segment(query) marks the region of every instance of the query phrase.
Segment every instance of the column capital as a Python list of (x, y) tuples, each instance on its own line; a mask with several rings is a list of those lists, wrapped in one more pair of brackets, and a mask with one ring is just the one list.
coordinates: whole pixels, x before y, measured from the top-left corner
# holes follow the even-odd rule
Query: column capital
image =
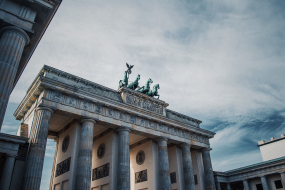
[(83, 118), (81, 121), (81, 123), (86, 122), (93, 122), (95, 124), (97, 120), (96, 119), (88, 118)]
[(277, 173), (281, 174), (284, 173), (285, 175), (285, 171), (280, 171)]
[(1, 36), (4, 32), (8, 30), (10, 31), (14, 31), (20, 34), (25, 40), (25, 45), (29, 44), (30, 40), (30, 39), (27, 33), (23, 30), (17, 27), (13, 26), (5, 26), (7, 27), (3, 27), (0, 31), (0, 38)]
[(157, 141), (168, 141), (168, 138), (164, 136), (161, 136), (157, 138)]
[(184, 143), (186, 142), (180, 144), (181, 147), (189, 147), (189, 148), (194, 144), (188, 143)]
[(199, 150), (201, 151), (209, 151), (213, 150), (209, 147), (205, 147), (201, 149)]
[(115, 130), (118, 132), (122, 131), (126, 131), (130, 132), (131, 130), (131, 128), (126, 126), (121, 126)]
[(43, 106), (38, 106), (36, 109), (36, 111), (43, 110), (49, 111), (49, 112), (53, 113), (53, 109), (49, 108), (51, 107)]
[(257, 176), (261, 178), (263, 178), (267, 176), (265, 174), (261, 174)]

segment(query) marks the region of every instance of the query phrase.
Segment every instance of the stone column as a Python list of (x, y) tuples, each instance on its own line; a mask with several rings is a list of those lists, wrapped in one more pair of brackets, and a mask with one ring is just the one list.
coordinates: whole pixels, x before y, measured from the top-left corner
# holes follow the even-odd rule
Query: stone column
[(21, 57), (23, 52), (24, 46), (28, 44), (30, 39), (26, 32), (19, 28), (12, 26), (5, 26), (0, 31), (0, 131), (1, 128), (9, 98), (13, 88), (13, 85), (19, 64)]
[(227, 190), (231, 190), (231, 187), (229, 182), (226, 183), (227, 187)]
[(13, 171), (15, 160), (16, 155), (11, 155), (7, 154), (6, 157), (6, 159), (3, 171), (0, 185), (0, 189), (3, 190), (8, 190), (10, 189), (10, 185), (13, 172)]
[(119, 134), (118, 141), (118, 157), (117, 184), (117, 190), (130, 190), (130, 154), (129, 139), (129, 135), (130, 129), (126, 127), (121, 127), (117, 130)]
[(195, 182), (194, 177), (192, 162), (190, 148), (191, 145), (186, 143), (184, 143), (180, 146), (182, 147), (182, 152), (183, 168), (184, 178), (185, 190), (196, 190)]
[(30, 142), (28, 154), (26, 160), (25, 172), (23, 182), (23, 190), (39, 190), (41, 181), (45, 153), (48, 133), (49, 125), (50, 118), (53, 111), (53, 110), (47, 107), (38, 107), (36, 110), (36, 116), (35, 121), (33, 125), (30, 137)]
[(244, 180), (243, 181), (244, 190), (249, 190), (249, 188), (248, 181), (246, 179)]
[(167, 138), (162, 137), (158, 139), (158, 164), (159, 182), (159, 190), (171, 190), (170, 172), (169, 162), (168, 153), (167, 142)]
[(82, 122), (81, 135), (80, 133), (79, 151), (77, 165), (76, 177), (75, 188), (77, 190), (90, 190), (91, 182), (92, 158), (93, 138), (94, 129), (94, 125), (96, 122), (92, 119), (85, 118), (80, 122)]
[(260, 176), (262, 184), (263, 190), (269, 190), (266, 178), (265, 176)]
[(285, 171), (281, 171), (283, 172), (279, 172), (281, 177), (281, 181), (284, 189), (285, 187)]
[(210, 153), (210, 149), (208, 148), (204, 148), (202, 151), (203, 162), (205, 174), (206, 190), (216, 190), (215, 185), (215, 183), (213, 171), (211, 161)]
[(216, 184), (216, 188), (217, 190), (221, 190), (220, 182), (217, 181)]
[(206, 190), (205, 183), (205, 174), (204, 169), (202, 156), (202, 152), (199, 150), (196, 151), (197, 166), (199, 171), (198, 175), (199, 177), (201, 190)]
[(54, 138), (54, 142), (56, 142), (56, 147), (54, 157), (52, 169), (50, 181), (50, 185), (49, 190), (52, 190), (53, 186), (53, 180), (55, 175), (56, 167), (56, 161), (57, 157), (58, 147), (59, 138), (56, 138), (55, 140)]

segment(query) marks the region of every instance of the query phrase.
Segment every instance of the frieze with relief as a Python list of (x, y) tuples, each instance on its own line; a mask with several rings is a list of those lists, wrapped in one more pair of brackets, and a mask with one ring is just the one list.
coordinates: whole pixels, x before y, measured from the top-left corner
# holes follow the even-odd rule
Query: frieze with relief
[(47, 99), (49, 99), (53, 101), (65, 104), (69, 106), (77, 107), (81, 109), (108, 116), (119, 120), (124, 121), (144, 127), (154, 130), (160, 131), (176, 136), (192, 140), (206, 144), (209, 144), (209, 140), (208, 137), (204, 136), (181, 129), (179, 129), (175, 127), (164, 125), (166, 124), (156, 122), (152, 120), (150, 122), (150, 120), (125, 113), (123, 113), (120, 111), (111, 109), (110, 107), (106, 108), (105, 112), (103, 112), (103, 108), (105, 104), (93, 102), (95, 103), (88, 102), (85, 100), (73, 98), (56, 92), (50, 91), (48, 91)]

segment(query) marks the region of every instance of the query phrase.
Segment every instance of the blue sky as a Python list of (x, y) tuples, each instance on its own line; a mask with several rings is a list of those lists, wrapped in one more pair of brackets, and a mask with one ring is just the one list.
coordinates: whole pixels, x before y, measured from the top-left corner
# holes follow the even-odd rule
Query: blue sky
[[(160, 84), (159, 97), (168, 103), (170, 109), (189, 115), (203, 121), (200, 127), (216, 132), (216, 136), (210, 141), (213, 149), (211, 153), (214, 170), (223, 171), (263, 161), (256, 143), (261, 140), (269, 140), (272, 136), (276, 138), (285, 132), (285, 82), (285, 53), (285, 1), (281, 0), (264, 1), (242, 0), (235, 1), (221, 0), (212, 1), (208, 0), (178, 1), (165, 0), (149, 1), (109, 1), (87, 0), (82, 1), (64, 0), (56, 15), (45, 34), (11, 96), (2, 131), (15, 134), (19, 124), (12, 115), (30, 85), (42, 66), (46, 64), (117, 90), (118, 81), (122, 79), (125, 68), (125, 62), (135, 65), (130, 78), (134, 80), (137, 74), (141, 75), (140, 84), (144, 84), (148, 78)], [(53, 142), (48, 141), (42, 184), (42, 189), (48, 189), (51, 168), (55, 146)]]

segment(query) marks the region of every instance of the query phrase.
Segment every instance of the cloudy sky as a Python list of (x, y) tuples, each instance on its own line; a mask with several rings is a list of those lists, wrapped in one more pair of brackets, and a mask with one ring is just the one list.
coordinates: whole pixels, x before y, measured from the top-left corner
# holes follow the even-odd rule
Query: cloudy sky
[[(44, 64), (48, 65), (117, 90), (118, 82), (123, 76), (126, 61), (134, 66), (130, 80), (134, 80), (137, 74), (141, 75), (140, 85), (144, 84), (148, 78), (152, 78), (154, 84), (159, 83), (161, 88), (159, 92), (161, 99), (169, 103), (169, 108), (204, 121), (201, 127), (218, 133), (211, 141), (212, 149), (211, 153), (214, 170), (223, 171), (263, 161), (256, 143), (261, 140), (269, 141), (271, 137), (278, 137), (285, 132), (285, 78), (284, 74), (285, 68), (285, 2), (281, 0), (231, 0), (198, 0), (186, 1), (180, 0), (134, 1), (64, 0), (19, 81), (11, 96), (2, 132), (15, 134), (19, 124), (12, 115), (35, 77)], [(41, 190), (48, 188), (55, 145), (53, 141), (48, 142)]]

